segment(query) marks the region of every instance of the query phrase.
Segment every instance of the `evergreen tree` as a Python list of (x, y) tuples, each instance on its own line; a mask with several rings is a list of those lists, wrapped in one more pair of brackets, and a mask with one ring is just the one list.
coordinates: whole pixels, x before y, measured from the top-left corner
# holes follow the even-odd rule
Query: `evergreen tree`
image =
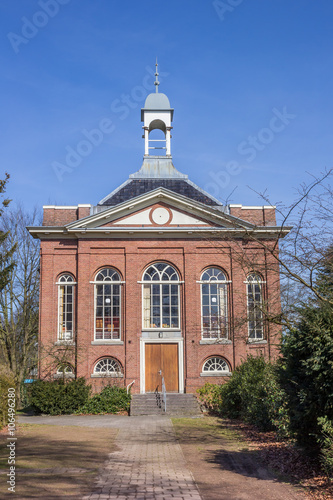
[(318, 299), (310, 300), (298, 310), (300, 319), (296, 327), (288, 332), (282, 346), (282, 356), (281, 383), (287, 393), (291, 425), (291, 429), (300, 443), (304, 445), (313, 447), (317, 445), (321, 429), (318, 418), (326, 417), (333, 422), (333, 308), (332, 304), (333, 294), (333, 252), (331, 247), (328, 252), (316, 280), (316, 285), (321, 294), (326, 297), (325, 301)]

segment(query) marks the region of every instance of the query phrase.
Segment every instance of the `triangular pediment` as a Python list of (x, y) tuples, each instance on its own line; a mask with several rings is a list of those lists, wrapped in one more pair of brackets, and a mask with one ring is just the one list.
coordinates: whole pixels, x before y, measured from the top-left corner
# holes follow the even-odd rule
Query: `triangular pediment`
[[(163, 188), (159, 188), (149, 193), (139, 196), (124, 203), (99, 211), (95, 214), (89, 216), (69, 224), (66, 227), (71, 230), (75, 229), (80, 230), (90, 230), (107, 228), (111, 230), (116, 230), (120, 228), (134, 228), (138, 229), (151, 228), (193, 228), (224, 228), (226, 229), (235, 228), (235, 218), (223, 212), (220, 207), (212, 207), (192, 200)], [(252, 224), (238, 220), (238, 228), (240, 223), (246, 227), (252, 227)]]
[(120, 226), (124, 227), (128, 226), (133, 227), (166, 226), (187, 227), (196, 226), (194, 227), (213, 226), (210, 222), (179, 209), (177, 209), (166, 203), (155, 203), (148, 207), (135, 212), (130, 215), (105, 223), (100, 227), (105, 227)]

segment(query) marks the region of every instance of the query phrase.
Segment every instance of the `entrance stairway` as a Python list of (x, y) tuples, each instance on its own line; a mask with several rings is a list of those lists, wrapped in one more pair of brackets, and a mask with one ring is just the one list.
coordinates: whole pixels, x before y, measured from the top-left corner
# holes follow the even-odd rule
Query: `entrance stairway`
[(200, 406), (194, 394), (185, 394), (171, 393), (166, 395), (166, 399), (167, 403), (166, 408), (166, 413), (164, 410), (165, 408), (162, 393), (151, 393), (149, 394), (136, 394), (132, 396), (130, 411), (130, 416), (155, 415), (182, 416), (201, 416)]

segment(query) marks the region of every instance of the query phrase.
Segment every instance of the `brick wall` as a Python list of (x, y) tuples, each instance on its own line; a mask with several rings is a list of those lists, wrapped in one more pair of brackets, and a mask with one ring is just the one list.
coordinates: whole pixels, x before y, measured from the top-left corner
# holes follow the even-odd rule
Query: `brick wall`
[[(250, 242), (245, 245), (232, 241), (211, 242), (201, 239), (180, 239), (155, 241), (150, 239), (122, 240), (102, 239), (84, 239), (77, 240), (41, 241), (41, 288), (40, 331), (42, 351), (41, 360), (41, 375), (46, 374), (47, 356), (48, 349), (53, 348), (57, 338), (57, 322), (58, 292), (56, 282), (62, 272), (72, 273), (76, 281), (76, 317), (78, 376), (84, 376), (97, 389), (104, 381), (91, 377), (95, 363), (103, 357), (110, 356), (118, 359), (124, 369), (124, 379), (120, 382), (126, 384), (136, 380), (133, 391), (138, 393), (140, 385), (140, 339), (142, 331), (142, 295), (140, 282), (145, 268), (151, 263), (158, 261), (168, 262), (179, 270), (181, 282), (181, 327), (184, 344), (184, 375), (186, 392), (193, 392), (206, 382), (223, 382), (225, 377), (200, 377), (201, 369), (206, 358), (213, 355), (223, 356), (233, 369), (249, 354), (262, 354), (267, 358), (277, 356), (280, 328), (275, 325), (266, 326), (266, 342), (256, 345), (247, 343), (246, 302), (246, 291), (244, 261), (239, 257), (242, 252), (256, 254), (257, 266), (263, 268), (267, 289), (265, 293), (270, 301), (272, 311), (280, 311), (279, 282), (274, 260), (263, 252), (261, 246)], [(91, 345), (94, 338), (94, 286), (91, 282), (99, 269), (107, 266), (115, 267), (126, 282), (122, 287), (123, 322), (122, 343), (118, 345)], [(201, 345), (201, 304), (199, 280), (204, 269), (209, 266), (217, 266), (222, 268), (232, 282), (229, 287), (230, 344), (215, 344)], [(262, 211), (258, 210), (253, 212), (262, 216)]]
[(275, 226), (276, 224), (275, 208), (267, 206), (257, 207), (248, 207), (240, 205), (230, 205), (229, 209), (230, 211), (230, 215), (234, 216), (238, 218), (256, 225), (263, 226)]
[(90, 205), (79, 205), (77, 206), (67, 206), (62, 207), (56, 206), (43, 206), (43, 226), (63, 226), (70, 223), (90, 215)]

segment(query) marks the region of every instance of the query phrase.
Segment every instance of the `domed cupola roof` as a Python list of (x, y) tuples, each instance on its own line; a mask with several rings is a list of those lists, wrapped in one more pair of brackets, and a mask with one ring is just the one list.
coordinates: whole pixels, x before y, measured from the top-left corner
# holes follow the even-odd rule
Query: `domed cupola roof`
[(147, 96), (145, 103), (144, 109), (148, 110), (167, 110), (171, 109), (170, 103), (168, 97), (163, 93), (152, 93)]

